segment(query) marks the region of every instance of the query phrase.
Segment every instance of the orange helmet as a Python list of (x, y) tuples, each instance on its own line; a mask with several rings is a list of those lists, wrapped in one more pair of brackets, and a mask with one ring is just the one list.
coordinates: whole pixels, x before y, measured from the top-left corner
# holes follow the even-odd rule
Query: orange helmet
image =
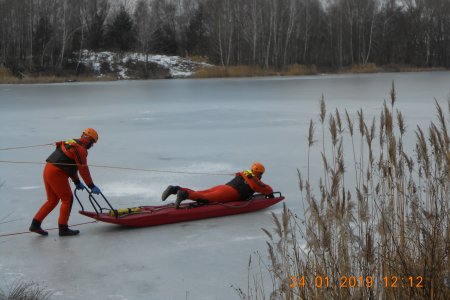
[(87, 136), (91, 138), (96, 142), (98, 141), (98, 133), (92, 128), (87, 128), (83, 131), (83, 135)]
[(261, 163), (257, 162), (256, 162), (251, 166), (251, 170), (254, 174), (255, 173), (263, 174), (265, 172), (265, 168)]

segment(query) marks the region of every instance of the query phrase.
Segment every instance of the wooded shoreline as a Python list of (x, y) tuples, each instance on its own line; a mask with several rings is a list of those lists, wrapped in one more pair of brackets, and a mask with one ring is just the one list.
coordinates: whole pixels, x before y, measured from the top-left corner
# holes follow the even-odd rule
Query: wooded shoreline
[[(379, 67), (371, 66), (367, 67), (363, 66), (355, 66), (338, 70), (319, 70), (315, 68), (295, 65), (290, 67), (285, 71), (268, 70), (246, 66), (240, 66), (224, 67), (216, 66), (201, 69), (192, 75), (184, 78), (192, 79), (213, 78), (223, 78), (256, 77), (279, 76), (307, 76), (337, 74), (353, 74), (376, 73), (409, 72), (426, 72), (449, 71), (450, 69), (441, 67), (439, 68), (420, 68), (408, 66), (389, 66)], [(28, 74), (19, 78), (13, 75), (9, 70), (0, 67), (0, 84), (32, 84), (53, 83), (76, 82), (102, 82), (124, 80), (148, 80), (163, 79), (160, 77), (133, 77), (126, 79), (122, 79), (112, 74), (100, 76), (92, 75), (84, 75), (80, 76), (70, 75), (50, 75)]]
[[(340, 72), (373, 65), (388, 71), (397, 70), (399, 65), (414, 69), (450, 68), (450, 2), (445, 0), (402, 1), (384, 0), (264, 0), (260, 1), (248, 0), (237, 1), (221, 0), (187, 0), (183, 1), (163, 0), (112, 1), (108, 0), (47, 1), (39, 0), (0, 0), (0, 65), (9, 70), (16, 77), (36, 74), (53, 77), (77, 76), (91, 79), (92, 75), (80, 66), (81, 50), (125, 52), (154, 53), (184, 57), (205, 57), (210, 64), (225, 67), (213, 76), (227, 76), (229, 70), (242, 69), (253, 69), (258, 71), (248, 73), (241, 70), (237, 76), (247, 76), (255, 74), (288, 74), (300, 66), (307, 69), (296, 73), (315, 73), (311, 66), (316, 67), (318, 73)], [(155, 78), (153, 74), (135, 78)]]

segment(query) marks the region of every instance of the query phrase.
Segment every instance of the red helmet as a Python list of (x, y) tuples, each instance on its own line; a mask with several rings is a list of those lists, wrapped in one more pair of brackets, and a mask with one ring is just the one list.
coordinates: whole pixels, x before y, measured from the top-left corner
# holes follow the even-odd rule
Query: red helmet
[(96, 142), (98, 141), (98, 133), (92, 128), (86, 128), (83, 132), (82, 134), (91, 138)]
[(255, 162), (251, 167), (251, 171), (254, 173), (257, 173), (262, 175), (265, 171), (265, 167), (260, 163), (259, 162)]

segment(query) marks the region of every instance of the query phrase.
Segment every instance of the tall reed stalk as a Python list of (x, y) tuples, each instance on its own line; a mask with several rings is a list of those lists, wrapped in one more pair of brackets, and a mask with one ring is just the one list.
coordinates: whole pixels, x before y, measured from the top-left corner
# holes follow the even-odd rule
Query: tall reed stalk
[[(403, 115), (396, 108), (396, 90), (393, 82), (390, 94), (390, 104), (384, 103), (378, 120), (366, 120), (362, 110), (357, 112), (359, 133), (354, 130), (354, 121), (345, 110), (346, 128), (342, 127), (340, 111), (328, 116), (328, 132), (325, 131), (326, 109), (323, 97), (320, 102), (320, 112), (319, 121), (322, 125), (322, 162), (324, 173), (319, 182), (319, 192), (317, 196), (313, 191), (309, 172), (310, 164), (308, 155), (308, 174), (304, 178), (299, 171), (300, 192), (307, 207), (304, 216), (298, 216), (284, 205), (281, 216), (273, 215), (275, 228), (272, 232), (266, 229), (269, 259), (266, 268), (259, 271), (269, 276), (272, 283), (270, 288), (263, 286), (261, 273), (247, 288), (247, 293), (240, 293), (241, 299), (449, 299), (450, 291), (450, 139), (448, 130), (450, 111), (450, 96), (447, 114), (436, 100), (437, 121), (431, 123), (427, 131), (417, 126), (415, 152), (409, 155), (404, 146), (406, 127)], [(308, 140), (308, 154), (315, 145), (314, 123), (311, 119)], [(344, 163), (344, 145), (350, 145), (353, 161), (348, 169)], [(355, 151), (356, 143), (360, 143), (360, 154)], [(264, 256), (258, 255), (260, 261), (267, 261)]]

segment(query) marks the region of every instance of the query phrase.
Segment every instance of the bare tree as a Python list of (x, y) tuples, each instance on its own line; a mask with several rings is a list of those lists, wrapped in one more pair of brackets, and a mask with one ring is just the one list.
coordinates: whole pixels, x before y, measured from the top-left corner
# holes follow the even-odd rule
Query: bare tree
[[(293, 64), (314, 64), (320, 67), (343, 67), (359, 64), (375, 63), (380, 65), (391, 64), (406, 64), (418, 66), (450, 66), (450, 3), (446, 0), (242, 0), (120, 0), (0, 0), (0, 63), (19, 75), (27, 71), (61, 72), (69, 67), (68, 62), (78, 54), (78, 62), (83, 48), (95, 50), (112, 50), (115, 46), (107, 38), (105, 32), (118, 10), (124, 7), (128, 13), (127, 22), (118, 25), (117, 32), (133, 23), (135, 27), (126, 31), (136, 35), (137, 43), (130, 48), (147, 55), (151, 52), (186, 55), (192, 53), (208, 56), (212, 62), (225, 66), (240, 64), (258, 65), (267, 68), (284, 69)], [(79, 63), (74, 69), (79, 70)]]

